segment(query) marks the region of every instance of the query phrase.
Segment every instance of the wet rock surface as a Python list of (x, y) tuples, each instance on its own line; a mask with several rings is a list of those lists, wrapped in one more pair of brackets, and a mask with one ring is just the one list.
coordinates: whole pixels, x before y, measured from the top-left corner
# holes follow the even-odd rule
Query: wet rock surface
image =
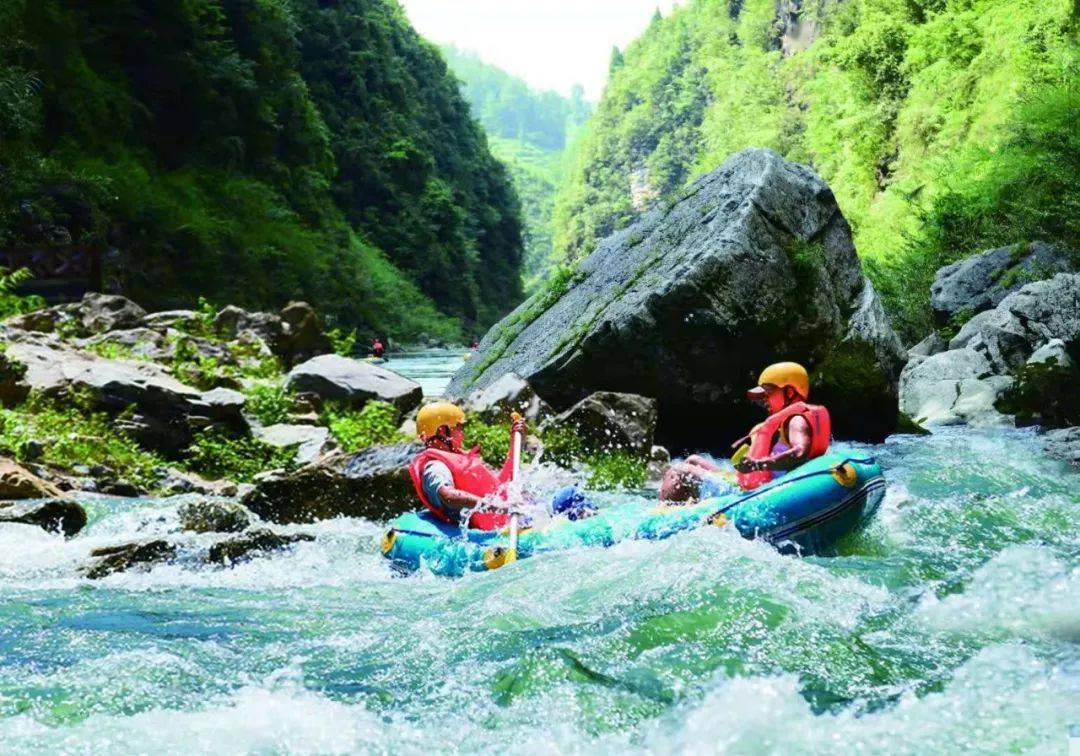
[(650, 453), (657, 421), (657, 400), (632, 394), (609, 392), (596, 392), (547, 422), (546, 428), (556, 427), (574, 430), (588, 451), (603, 452), (623, 452), (638, 456), (646, 456)]
[(0, 523), (14, 523), (37, 526), (49, 532), (60, 533), (67, 537), (74, 536), (86, 526), (87, 516), (82, 506), (68, 499), (57, 498), (40, 501), (26, 501), (14, 502), (0, 501)]
[(61, 497), (62, 493), (58, 487), (11, 460), (0, 458), (0, 500), (12, 500)]
[(581, 265), (564, 293), (540, 292), (486, 334), (479, 350), (454, 378), (449, 392), (457, 397), (490, 385), (509, 371), (524, 377), (556, 408), (566, 409), (595, 391), (606, 390), (657, 397), (660, 405), (659, 438), (678, 447), (715, 444), (718, 433), (739, 434), (758, 419), (743, 395), (764, 366), (782, 357), (805, 362), (816, 378), (813, 397), (833, 409), (834, 431), (841, 437), (881, 437), (895, 426), (896, 381), (907, 357), (860, 266), (848, 227), (828, 186), (808, 168), (785, 161), (770, 150), (751, 149), (739, 153), (688, 188), (679, 202), (651, 213), (607, 239)]
[(489, 423), (508, 421), (512, 413), (517, 412), (530, 423), (536, 423), (545, 419), (551, 415), (552, 411), (548, 404), (540, 397), (529, 383), (516, 374), (508, 373), (487, 386), (472, 393), (463, 404), (462, 409), (467, 413)]
[(252, 519), (250, 512), (244, 507), (236, 502), (208, 499), (197, 499), (181, 505), (178, 510), (181, 526), (184, 530), (199, 533), (235, 533), (243, 531), (251, 525)]
[(342, 516), (379, 520), (398, 515), (416, 507), (416, 497), (408, 472), (408, 465), (421, 448), (415, 443), (371, 447), (354, 454), (334, 453), (317, 463), (288, 474), (273, 474), (257, 482), (254, 489), (243, 497), (242, 503), (263, 519), (279, 523), (302, 523)]
[(266, 529), (261, 529), (248, 532), (240, 536), (223, 540), (211, 546), (207, 558), (211, 564), (229, 565), (248, 560), (260, 555), (280, 550), (297, 543), (314, 541), (315, 537), (309, 534), (278, 534)]
[(1069, 462), (1072, 466), (1080, 468), (1080, 427), (1070, 427), (1049, 431), (1043, 436), (1044, 448), (1049, 455)]
[(84, 574), (91, 579), (100, 579), (119, 572), (125, 572), (137, 567), (145, 567), (170, 561), (176, 557), (178, 547), (164, 539), (154, 539), (94, 549), (90, 555), (94, 561), (84, 568)]

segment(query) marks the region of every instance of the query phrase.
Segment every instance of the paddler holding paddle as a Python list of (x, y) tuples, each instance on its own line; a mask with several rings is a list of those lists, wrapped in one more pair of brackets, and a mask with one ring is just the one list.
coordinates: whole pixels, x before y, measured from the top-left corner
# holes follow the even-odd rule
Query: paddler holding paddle
[(831, 427), (828, 411), (822, 406), (806, 404), (811, 386), (806, 369), (793, 361), (772, 364), (761, 373), (756, 387), (747, 392), (748, 399), (767, 410), (769, 417), (732, 445), (738, 448), (731, 461), (732, 468), (726, 468), (708, 457), (693, 455), (669, 468), (661, 482), (660, 501), (671, 503), (687, 502), (741, 490), (751, 490), (772, 480), (808, 461), (826, 453), (831, 439)]
[[(524, 420), (515, 414), (510, 425), (511, 442), (510, 449), (501, 470), (496, 471), (484, 463), (478, 447), (467, 451), (463, 450), (465, 415), (460, 408), (450, 402), (436, 402), (422, 407), (416, 419), (418, 436), (425, 447), (410, 464), (410, 475), (420, 501), (439, 519), (452, 524), (460, 523), (464, 512), (468, 514), (468, 528), (482, 530), (510, 529), (512, 538), (522, 518), (518, 511), (524, 503), (520, 492), (508, 485), (518, 478), (522, 442), (526, 429)], [(568, 487), (558, 492), (552, 501), (551, 510), (552, 514), (564, 514), (571, 519), (579, 519), (592, 513), (595, 508), (576, 487)]]

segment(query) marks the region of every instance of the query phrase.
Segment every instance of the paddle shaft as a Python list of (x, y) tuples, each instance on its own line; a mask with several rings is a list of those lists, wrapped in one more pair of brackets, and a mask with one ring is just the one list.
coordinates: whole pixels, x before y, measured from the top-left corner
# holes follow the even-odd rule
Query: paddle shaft
[[(520, 472), (522, 441), (522, 432), (516, 428), (512, 431), (511, 446), (511, 481), (517, 480)], [(509, 528), (509, 552), (515, 559), (518, 539), (518, 514), (515, 512), (511, 514)], [(513, 412), (512, 419), (515, 425), (523, 418), (518, 414)]]

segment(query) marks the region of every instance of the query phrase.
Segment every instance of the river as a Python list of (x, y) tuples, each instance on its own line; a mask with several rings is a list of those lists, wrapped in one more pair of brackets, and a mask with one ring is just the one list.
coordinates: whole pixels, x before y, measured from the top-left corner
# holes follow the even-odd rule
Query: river
[(424, 574), (396, 578), (378, 552), (383, 523), (345, 519), (283, 530), (314, 533), (317, 541), (227, 570), (194, 565), (211, 536), (194, 536), (176, 564), (91, 582), (75, 575), (91, 547), (176, 531), (178, 498), (141, 502), (89, 497), (90, 527), (69, 542), (25, 526), (0, 525), (0, 749), (5, 753), (177, 753), (684, 752), (795, 753), (1068, 752), (1069, 725), (1080, 725), (1080, 475), (1043, 456), (1030, 431), (951, 431), (928, 437), (897, 436), (874, 448), (890, 479), (887, 497), (872, 526), (831, 558), (795, 558), (725, 529), (705, 529), (664, 540), (569, 550), (453, 581)]

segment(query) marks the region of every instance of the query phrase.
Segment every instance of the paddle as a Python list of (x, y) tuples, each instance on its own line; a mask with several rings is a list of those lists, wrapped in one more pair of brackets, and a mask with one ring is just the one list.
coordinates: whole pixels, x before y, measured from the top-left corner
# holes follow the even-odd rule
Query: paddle
[[(523, 440), (521, 430), (516, 427), (512, 430), (511, 445), (511, 481), (517, 480), (520, 472), (520, 459)], [(512, 512), (509, 527), (509, 545), (507, 549), (504, 564), (516, 561), (517, 555), (518, 533), (519, 516), (517, 512)], [(515, 412), (511, 417), (515, 427), (521, 421), (522, 416)]]

